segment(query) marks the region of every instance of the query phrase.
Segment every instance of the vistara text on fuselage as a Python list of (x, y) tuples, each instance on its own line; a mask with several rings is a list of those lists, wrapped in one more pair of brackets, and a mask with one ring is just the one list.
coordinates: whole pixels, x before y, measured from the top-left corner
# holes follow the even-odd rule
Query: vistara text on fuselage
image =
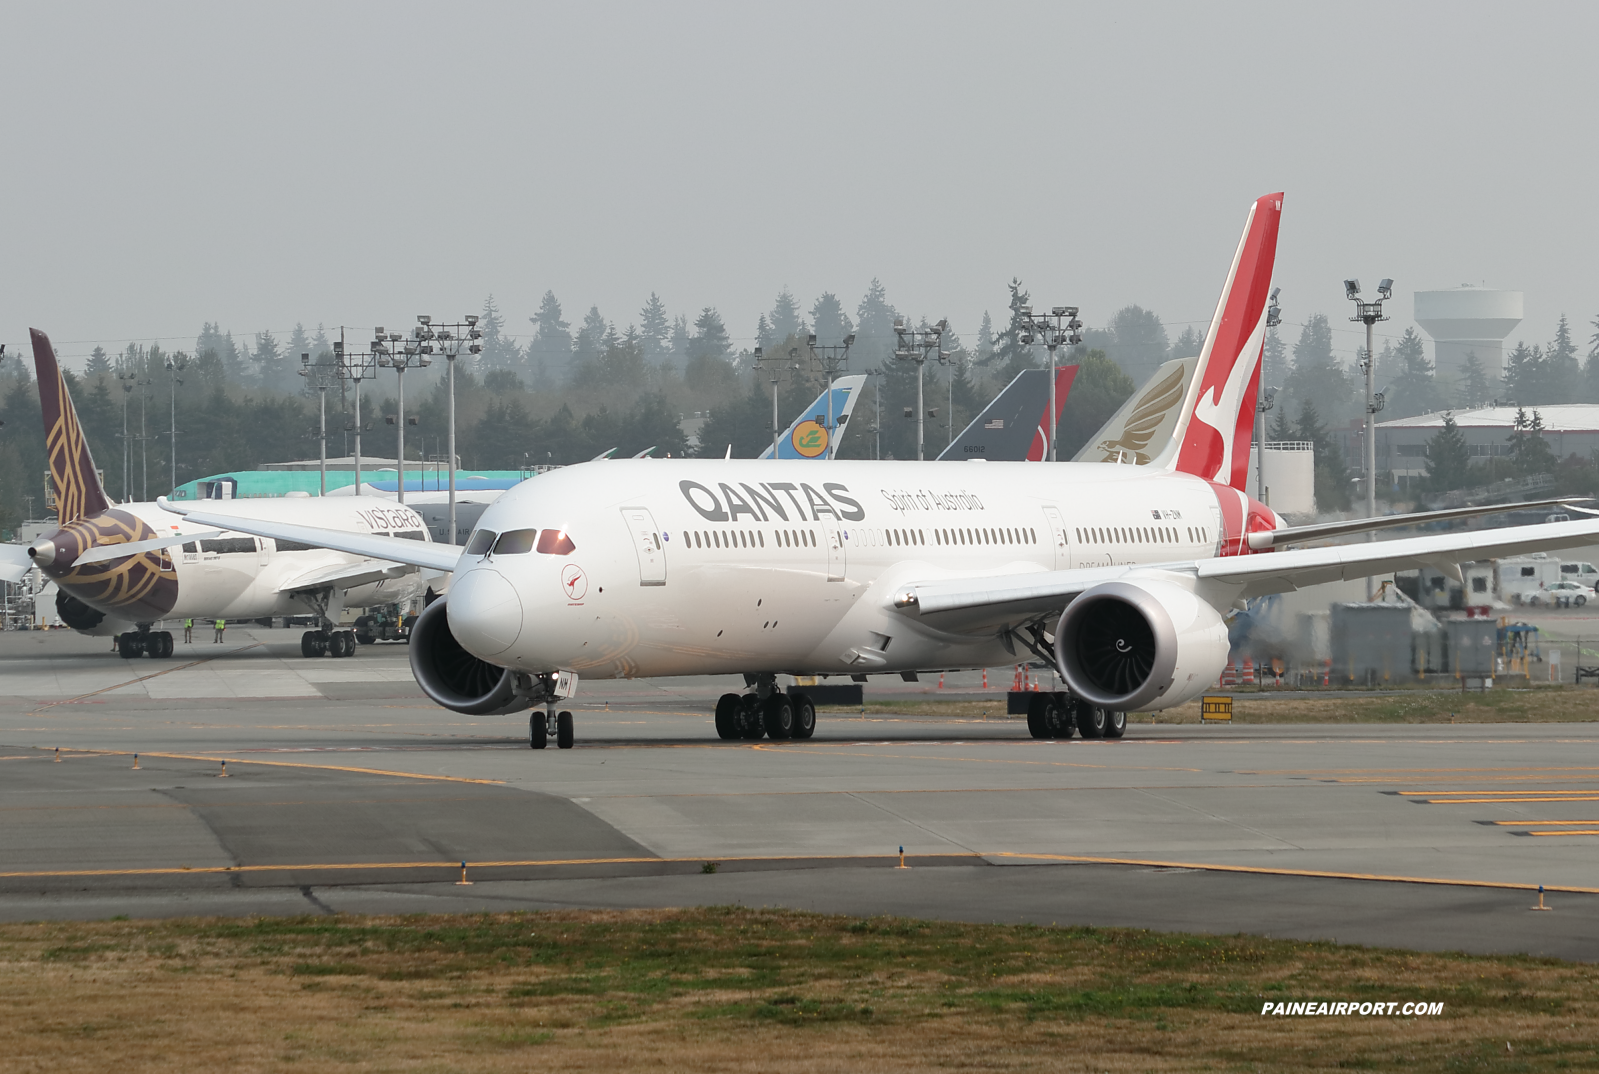
[(450, 629), (469, 652), (493, 664), (530, 672), (577, 671), (587, 678), (723, 673), (855, 673), (1001, 665), (1017, 660), (1016, 650), (996, 635), (949, 634), (897, 614), (884, 595), (903, 583), (1104, 566), (1189, 562), (1221, 553), (1228, 530), (1222, 501), (1239, 495), (1189, 475), (1099, 464), (1058, 464), (1046, 469), (1019, 463), (834, 462), (820, 478), (815, 467), (781, 462), (642, 460), (589, 464), (553, 472), (511, 490), (485, 512), (453, 576), (449, 601)]

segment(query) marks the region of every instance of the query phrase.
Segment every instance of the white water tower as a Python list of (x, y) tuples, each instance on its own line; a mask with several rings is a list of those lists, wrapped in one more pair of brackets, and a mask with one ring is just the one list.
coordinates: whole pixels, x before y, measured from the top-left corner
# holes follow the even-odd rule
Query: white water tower
[(1496, 385), (1503, 373), (1503, 341), (1523, 319), (1523, 292), (1462, 285), (1454, 289), (1414, 292), (1414, 320), (1435, 340), (1435, 362), (1438, 379), (1451, 388), (1459, 384), (1468, 352), (1475, 354), (1490, 385)]

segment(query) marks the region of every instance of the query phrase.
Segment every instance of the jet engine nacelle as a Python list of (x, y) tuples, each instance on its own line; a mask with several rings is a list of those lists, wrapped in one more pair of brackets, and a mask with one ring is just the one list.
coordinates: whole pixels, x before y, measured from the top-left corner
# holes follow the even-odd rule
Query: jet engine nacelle
[(1161, 578), (1101, 582), (1078, 596), (1063, 612), (1055, 633), (1055, 653), (1059, 669), (1072, 694), (1102, 708), (1125, 711), (1171, 708), (1200, 694), (1217, 680), (1227, 661), (1230, 648), (1226, 626), (1220, 614), (1208, 603), (1182, 586)]
[(466, 651), (451, 633), (447, 616), (448, 597), (443, 597), (428, 605), (413, 623), (409, 645), (409, 659), (414, 676), (427, 695), (442, 706), (458, 712), (475, 715), (512, 713), (530, 707), (533, 702), (516, 693), (513, 673), (509, 670), (486, 662)]

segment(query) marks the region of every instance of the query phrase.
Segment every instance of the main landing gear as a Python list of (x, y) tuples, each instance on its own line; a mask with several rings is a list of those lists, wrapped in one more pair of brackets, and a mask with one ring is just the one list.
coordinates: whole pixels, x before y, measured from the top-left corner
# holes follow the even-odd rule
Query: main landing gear
[(570, 711), (555, 712), (553, 700), (545, 713), (534, 712), (529, 717), (530, 749), (547, 749), (548, 739), (553, 736), (559, 749), (572, 749), (574, 742), (574, 717)]
[(715, 727), (722, 740), (742, 739), (755, 741), (767, 736), (773, 740), (810, 739), (815, 732), (816, 716), (814, 703), (804, 693), (786, 694), (778, 690), (772, 677), (768, 676), (758, 682), (756, 692), (749, 694), (727, 693), (719, 698), (715, 712)]
[(331, 656), (337, 658), (349, 657), (354, 653), (357, 643), (353, 631), (338, 631), (316, 630), (303, 632), (301, 643), (302, 656), (309, 657)]
[(117, 652), (123, 659), (131, 659), (146, 655), (155, 658), (170, 658), (174, 651), (174, 642), (171, 633), (165, 631), (155, 632), (149, 631), (149, 624), (141, 624), (137, 632), (127, 632), (117, 635)]
[(1075, 729), (1085, 739), (1120, 739), (1126, 732), (1126, 713), (1097, 707), (1060, 691), (1060, 693), (1037, 693), (1030, 696), (1027, 720), (1030, 735), (1036, 739), (1070, 739)]

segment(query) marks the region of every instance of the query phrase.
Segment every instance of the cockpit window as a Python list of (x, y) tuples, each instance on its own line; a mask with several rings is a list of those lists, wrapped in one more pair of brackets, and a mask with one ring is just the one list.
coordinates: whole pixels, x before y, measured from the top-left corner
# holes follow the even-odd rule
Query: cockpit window
[(561, 555), (571, 554), (575, 549), (574, 543), (564, 530), (546, 529), (540, 533), (537, 545), (537, 551), (542, 554)]
[(494, 555), (500, 555), (525, 554), (533, 551), (538, 531), (533, 529), (507, 531), (502, 533), (494, 545)]
[(483, 529), (478, 529), (470, 536), (464, 553), (470, 555), (481, 556), (487, 554), (493, 546), (498, 534), (494, 531)]

